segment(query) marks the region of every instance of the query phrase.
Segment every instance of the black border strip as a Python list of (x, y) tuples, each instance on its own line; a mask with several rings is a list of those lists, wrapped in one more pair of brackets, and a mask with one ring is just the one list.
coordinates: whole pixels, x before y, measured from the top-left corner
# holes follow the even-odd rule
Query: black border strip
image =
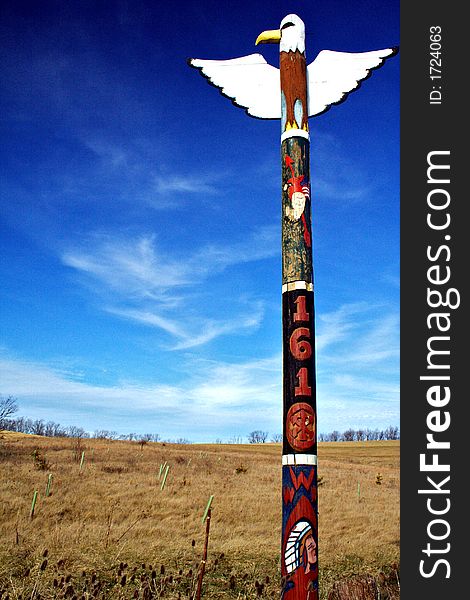
[[(466, 514), (468, 501), (464, 484), (468, 478), (465, 442), (468, 437), (466, 413), (470, 401), (463, 382), (469, 352), (466, 317), (468, 263), (466, 206), (470, 200), (463, 187), (466, 153), (463, 144), (463, 129), (468, 120), (464, 106), (466, 71), (465, 58), (466, 32), (463, 14), (457, 3), (429, 1), (421, 5), (403, 1), (401, 7), (401, 362), (401, 599), (445, 600), (465, 596), (464, 564), (467, 554), (463, 541), (468, 529)], [(450, 448), (437, 451), (427, 448), (432, 407), (426, 396), (431, 384), (450, 387), (451, 398), (447, 405), (440, 408), (441, 419), (448, 411), (451, 421), (444, 432), (434, 434), (436, 439), (450, 442)], [(432, 229), (426, 221), (429, 212), (428, 195), (433, 188), (447, 190), (431, 197), (444, 201), (448, 193), (451, 199), (448, 209), (436, 211), (433, 218), (443, 221), (448, 211), (451, 219), (445, 230)], [(430, 308), (427, 293), (428, 287), (445, 291), (450, 288), (458, 290), (461, 304), (458, 308)], [(427, 173), (429, 152), (450, 152), (435, 156), (435, 161), (450, 165), (450, 183), (429, 183)], [(430, 79), (431, 55), (431, 27), (441, 28), (441, 79)], [(449, 365), (451, 369), (429, 369), (427, 345), (431, 336), (440, 334), (450, 339), (436, 342), (450, 354), (439, 356), (440, 363)], [(428, 327), (427, 319), (432, 311), (449, 313), (450, 329), (446, 332), (436, 332), (436, 320)], [(440, 264), (441, 273), (447, 273), (446, 266), (450, 267), (450, 280), (447, 284), (430, 285), (428, 268)], [(450, 471), (427, 471), (420, 467), (420, 455), (425, 453), (428, 465), (433, 459), (434, 452), (440, 464), (450, 464)], [(450, 375), (450, 381), (420, 380), (420, 375)], [(442, 104), (430, 104), (430, 91), (442, 91)], [(447, 245), (450, 251), (442, 249), (437, 259), (430, 260), (427, 248), (434, 258), (439, 248)], [(450, 501), (450, 508), (441, 515), (430, 513), (448, 507), (447, 497)], [(441, 170), (440, 179), (446, 178)]]

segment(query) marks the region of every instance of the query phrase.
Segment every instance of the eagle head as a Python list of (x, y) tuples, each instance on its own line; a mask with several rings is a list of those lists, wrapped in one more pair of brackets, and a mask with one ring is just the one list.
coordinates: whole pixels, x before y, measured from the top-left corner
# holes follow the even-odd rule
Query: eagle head
[(281, 22), (279, 30), (268, 30), (261, 33), (256, 40), (255, 45), (262, 43), (280, 43), (280, 51), (288, 52), (297, 50), (303, 54), (305, 51), (305, 27), (303, 22), (296, 14), (288, 14)]

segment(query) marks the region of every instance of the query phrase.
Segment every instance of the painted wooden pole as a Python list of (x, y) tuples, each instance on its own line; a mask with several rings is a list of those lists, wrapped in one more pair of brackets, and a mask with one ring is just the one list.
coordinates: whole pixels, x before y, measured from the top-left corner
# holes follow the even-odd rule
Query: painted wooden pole
[(321, 114), (346, 98), (348, 93), (359, 88), (359, 82), (369, 77), (371, 70), (380, 67), (386, 58), (396, 54), (397, 47), (358, 53), (323, 51), (306, 67), (304, 22), (293, 13), (283, 19), (278, 30), (262, 32), (255, 43), (280, 43), (280, 69), (270, 66), (261, 54), (255, 54), (228, 60), (189, 59), (190, 66), (196, 68), (226, 96), (252, 116), (263, 119), (281, 119), (282, 206), (282, 310), (283, 332), (283, 425), (281, 570), (283, 578), (282, 600), (319, 600), (318, 581), (317, 441), (314, 304), (309, 156), (310, 146), (308, 118)]
[[(302, 21), (293, 14), (281, 23), (281, 50), (280, 54), (281, 116), (282, 212), (282, 316), (283, 338), (283, 431), (281, 573), (283, 579), (282, 596), (283, 600), (318, 600), (318, 559), (317, 458), (314, 299), (310, 186), (310, 144), (308, 124), (307, 88), (304, 28)], [(295, 41), (289, 38), (289, 28), (295, 35)]]

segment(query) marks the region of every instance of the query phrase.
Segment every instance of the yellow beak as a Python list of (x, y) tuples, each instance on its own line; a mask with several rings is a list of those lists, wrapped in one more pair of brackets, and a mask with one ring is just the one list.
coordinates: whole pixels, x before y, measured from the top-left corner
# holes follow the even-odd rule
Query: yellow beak
[(281, 30), (268, 30), (263, 32), (258, 36), (256, 40), (255, 45), (262, 43), (279, 43), (281, 39)]

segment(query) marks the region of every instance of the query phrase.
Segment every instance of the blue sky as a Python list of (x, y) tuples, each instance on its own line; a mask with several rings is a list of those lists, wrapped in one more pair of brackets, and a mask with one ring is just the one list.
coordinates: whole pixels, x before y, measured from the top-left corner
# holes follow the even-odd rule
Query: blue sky
[[(278, 66), (278, 46), (253, 46), (260, 31), (277, 28), (285, 14), (295, 12), (305, 21), (308, 64), (320, 50), (365, 51), (399, 45), (399, 1), (295, 1), (251, 2), (206, 0), (164, 3), (149, 0), (28, 2), (4, 0), (0, 22), (2, 63), (1, 136), (0, 393), (17, 397), (21, 415), (96, 430), (161, 434), (162, 439), (186, 438), (194, 442), (245, 438), (254, 428), (280, 434), (282, 427), (281, 377), (280, 123), (253, 119), (234, 106), (185, 63), (188, 57), (223, 59), (261, 52), (270, 63)], [(384, 428), (399, 422), (399, 54), (371, 75), (345, 102), (310, 122), (317, 351), (318, 430), (323, 433), (357, 427)]]

